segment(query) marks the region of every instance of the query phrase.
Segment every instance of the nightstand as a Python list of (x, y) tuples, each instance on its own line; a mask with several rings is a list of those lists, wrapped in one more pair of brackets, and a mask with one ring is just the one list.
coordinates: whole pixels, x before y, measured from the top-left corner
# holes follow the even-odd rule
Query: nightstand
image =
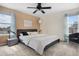
[(18, 39), (16, 38), (10, 38), (12, 39), (8, 39), (8, 46), (12, 46), (18, 43)]

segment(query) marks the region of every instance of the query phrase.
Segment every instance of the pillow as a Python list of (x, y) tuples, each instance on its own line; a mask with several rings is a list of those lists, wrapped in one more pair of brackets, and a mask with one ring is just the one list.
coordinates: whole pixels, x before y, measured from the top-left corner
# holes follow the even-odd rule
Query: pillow
[(21, 34), (20, 32), (20, 36), (23, 36), (22, 32)]
[(30, 35), (37, 35), (39, 33), (37, 32), (26, 32)]
[(24, 35), (28, 35), (28, 33), (26, 32), (20, 32)]
[(29, 36), (30, 34), (31, 36), (31, 32), (27, 32)]

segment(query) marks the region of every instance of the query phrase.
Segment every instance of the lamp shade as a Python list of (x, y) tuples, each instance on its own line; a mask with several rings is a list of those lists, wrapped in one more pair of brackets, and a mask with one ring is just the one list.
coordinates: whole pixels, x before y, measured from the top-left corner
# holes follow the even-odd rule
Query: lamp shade
[(42, 22), (42, 20), (39, 20), (40, 25)]

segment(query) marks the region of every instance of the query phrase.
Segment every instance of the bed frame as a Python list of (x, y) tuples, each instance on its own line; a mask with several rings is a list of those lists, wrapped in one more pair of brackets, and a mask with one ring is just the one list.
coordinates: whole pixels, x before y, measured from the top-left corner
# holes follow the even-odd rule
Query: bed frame
[(59, 42), (60, 42), (60, 39), (57, 39), (57, 40), (47, 45), (44, 49), (44, 52), (46, 50), (53, 45), (54, 45)]
[[(19, 34), (22, 32), (37, 32), (37, 29), (19, 29), (17, 30), (17, 34), (18, 40), (19, 38)], [(44, 52), (46, 50), (53, 45), (54, 45), (59, 42), (60, 42), (60, 39), (56, 39), (58, 40), (54, 41), (46, 46), (44, 49)], [(24, 43), (19, 40), (21, 42), (22, 43), (25, 45)], [(34, 49), (30, 47), (30, 48), (34, 50)], [(28, 45), (27, 47), (29, 47)]]

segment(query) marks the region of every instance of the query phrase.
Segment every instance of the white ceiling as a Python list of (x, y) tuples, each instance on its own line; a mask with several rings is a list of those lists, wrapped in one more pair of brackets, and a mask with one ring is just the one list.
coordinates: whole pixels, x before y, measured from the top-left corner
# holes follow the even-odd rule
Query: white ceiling
[(29, 9), (26, 7), (32, 7), (33, 6), (34, 7), (38, 4), (36, 3), (0, 3), (0, 5), (13, 9), (17, 10), (22, 12), (31, 14), (37, 16), (45, 15), (51, 13), (55, 13), (68, 10), (78, 8), (79, 6), (79, 4), (77, 3), (43, 3), (42, 6), (51, 6), (53, 8), (51, 9), (47, 9), (43, 10), (47, 13), (43, 14), (39, 11), (34, 14), (33, 13), (33, 11), (36, 9)]

